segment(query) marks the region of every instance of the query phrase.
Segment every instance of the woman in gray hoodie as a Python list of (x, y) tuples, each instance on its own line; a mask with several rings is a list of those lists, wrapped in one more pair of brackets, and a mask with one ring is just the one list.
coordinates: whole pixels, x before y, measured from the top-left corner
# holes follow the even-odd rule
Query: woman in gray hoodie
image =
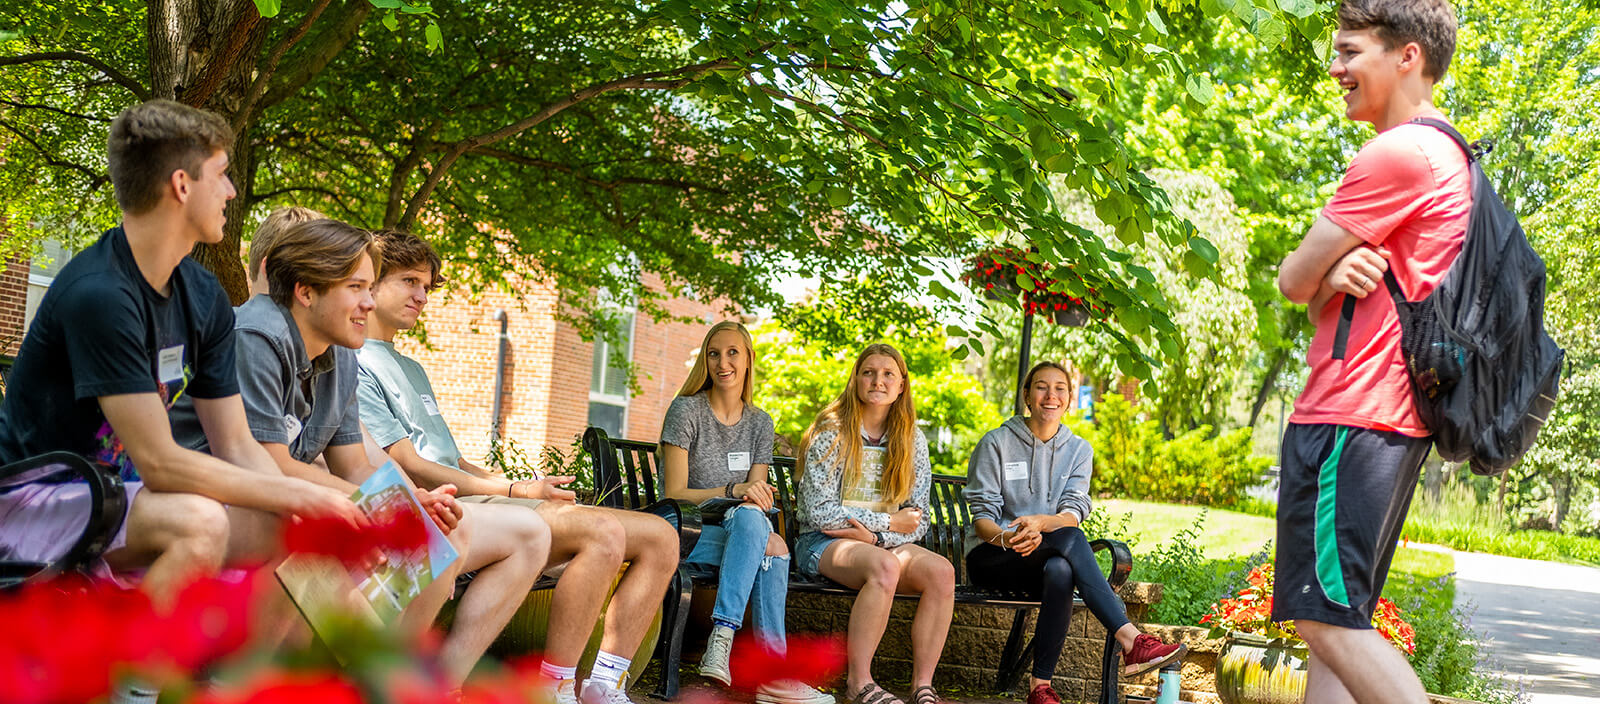
[(1075, 590), (1107, 631), (1114, 633), (1124, 653), (1125, 674), (1138, 674), (1181, 657), (1186, 647), (1180, 644), (1166, 644), (1140, 631), (1129, 621), (1124, 607), (1101, 572), (1079, 523), (1089, 515), (1093, 450), (1089, 443), (1060, 424), (1073, 388), (1064, 368), (1048, 361), (1032, 367), (1024, 382), (1027, 416), (1014, 416), (982, 438), (970, 458), (966, 495), (974, 525), (966, 537), (968, 572), (979, 586), (1023, 590), (1040, 596), (1041, 606), (1036, 625), (1034, 659), (1028, 704), (1061, 704), (1050, 682), (1063, 646)]

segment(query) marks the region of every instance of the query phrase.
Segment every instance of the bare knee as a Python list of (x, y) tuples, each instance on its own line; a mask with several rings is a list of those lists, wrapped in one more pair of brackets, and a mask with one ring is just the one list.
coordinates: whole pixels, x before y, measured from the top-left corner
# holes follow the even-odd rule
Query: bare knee
[(229, 523), (226, 509), (221, 503), (206, 497), (189, 494), (176, 494), (166, 496), (161, 508), (163, 515), (163, 530), (168, 538), (160, 550), (164, 554), (176, 555), (185, 562), (210, 571), (220, 568), (227, 555), (229, 536)]
[(952, 563), (944, 559), (929, 559), (927, 567), (927, 583), (925, 587), (925, 591), (932, 594), (943, 596), (953, 596), (955, 584), (955, 571)]
[(626, 532), (621, 522), (604, 511), (592, 510), (582, 512), (580, 519), (584, 528), (581, 532), (584, 538), (583, 544), (578, 546), (576, 552), (620, 565), (625, 558), (626, 542)]
[(893, 592), (898, 586), (901, 574), (901, 564), (894, 556), (886, 551), (876, 551), (873, 561), (868, 565), (865, 580), (867, 586), (877, 587)]
[(1339, 631), (1350, 630), (1322, 622), (1299, 619), (1294, 621), (1295, 630), (1311, 649), (1321, 649), (1327, 647), (1331, 640), (1338, 638)]
[(773, 533), (769, 533), (766, 548), (765, 554), (769, 556), (781, 556), (789, 554), (787, 545), (780, 535)]

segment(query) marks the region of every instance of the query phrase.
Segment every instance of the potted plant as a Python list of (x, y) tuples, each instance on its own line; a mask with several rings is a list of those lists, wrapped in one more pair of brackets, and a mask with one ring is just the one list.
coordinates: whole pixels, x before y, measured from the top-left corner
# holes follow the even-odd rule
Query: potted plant
[[(1012, 299), (1021, 293), (1024, 314), (1039, 314), (1058, 325), (1079, 326), (1087, 324), (1092, 314), (1105, 313), (1104, 309), (1081, 298), (1054, 289), (1059, 280), (1053, 276), (1054, 266), (1033, 263), (1027, 257), (1027, 252), (1017, 247), (997, 247), (980, 252), (966, 260), (967, 269), (961, 278), (963, 283), (988, 298), (996, 300)], [(1085, 285), (1091, 295), (1096, 289)]]
[[(1271, 620), (1274, 573), (1271, 562), (1255, 566), (1247, 576), (1248, 585), (1235, 597), (1219, 600), (1199, 622), (1211, 628), (1210, 638), (1224, 638), (1224, 645), (1218, 656), (1215, 675), (1217, 696), (1226, 704), (1294, 704), (1304, 701), (1309, 654), (1304, 641), (1299, 638), (1292, 624)], [(1415, 649), (1414, 629), (1400, 617), (1398, 606), (1386, 598), (1381, 598), (1373, 616), (1373, 626), (1399, 650), (1409, 656)]]

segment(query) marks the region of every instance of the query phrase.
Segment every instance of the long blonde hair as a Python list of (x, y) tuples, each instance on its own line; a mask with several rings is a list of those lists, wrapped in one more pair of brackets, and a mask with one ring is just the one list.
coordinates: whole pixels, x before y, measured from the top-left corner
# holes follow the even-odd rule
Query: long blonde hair
[(858, 375), (865, 360), (878, 354), (893, 359), (903, 380), (903, 390), (889, 410), (885, 436), (887, 447), (884, 462), (882, 485), (886, 500), (898, 504), (908, 499), (915, 480), (913, 457), (915, 451), (916, 421), (911, 382), (903, 356), (892, 345), (877, 343), (868, 346), (858, 355), (843, 392), (821, 411), (803, 437), (797, 475), (806, 471), (805, 460), (815, 436), (825, 430), (836, 430), (836, 437), (822, 457), (839, 457), (838, 453), (843, 452), (844, 463), (842, 486), (851, 487), (860, 482), (862, 471), (861, 404), (857, 390)]
[(677, 396), (692, 396), (711, 387), (711, 376), (707, 359), (707, 351), (713, 338), (717, 333), (727, 330), (736, 330), (743, 339), (747, 363), (741, 393), (743, 403), (750, 404), (753, 396), (753, 382), (756, 366), (756, 361), (752, 338), (746, 327), (736, 320), (724, 320), (713, 325), (708, 331), (700, 347), (695, 361), (683, 385), (678, 392)]

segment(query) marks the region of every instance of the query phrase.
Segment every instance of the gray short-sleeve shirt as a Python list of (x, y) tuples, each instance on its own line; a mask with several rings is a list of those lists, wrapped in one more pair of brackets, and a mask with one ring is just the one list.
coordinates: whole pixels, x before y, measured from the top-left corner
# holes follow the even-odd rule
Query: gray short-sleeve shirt
[(759, 464), (771, 464), (775, 436), (773, 421), (767, 413), (747, 402), (738, 422), (730, 427), (718, 420), (710, 408), (708, 392), (704, 391), (690, 396), (682, 396), (675, 398), (665, 415), (660, 442), (686, 449), (688, 453), (688, 487), (694, 489), (722, 487), (729, 483), (747, 481), (749, 467)]
[(357, 354), (361, 366), (359, 380), (360, 417), (376, 441), (385, 448), (403, 439), (410, 439), (420, 457), (454, 469), (460, 469), (462, 455), (442, 414), (438, 399), (425, 372), (418, 362), (401, 354), (390, 342), (368, 339)]

